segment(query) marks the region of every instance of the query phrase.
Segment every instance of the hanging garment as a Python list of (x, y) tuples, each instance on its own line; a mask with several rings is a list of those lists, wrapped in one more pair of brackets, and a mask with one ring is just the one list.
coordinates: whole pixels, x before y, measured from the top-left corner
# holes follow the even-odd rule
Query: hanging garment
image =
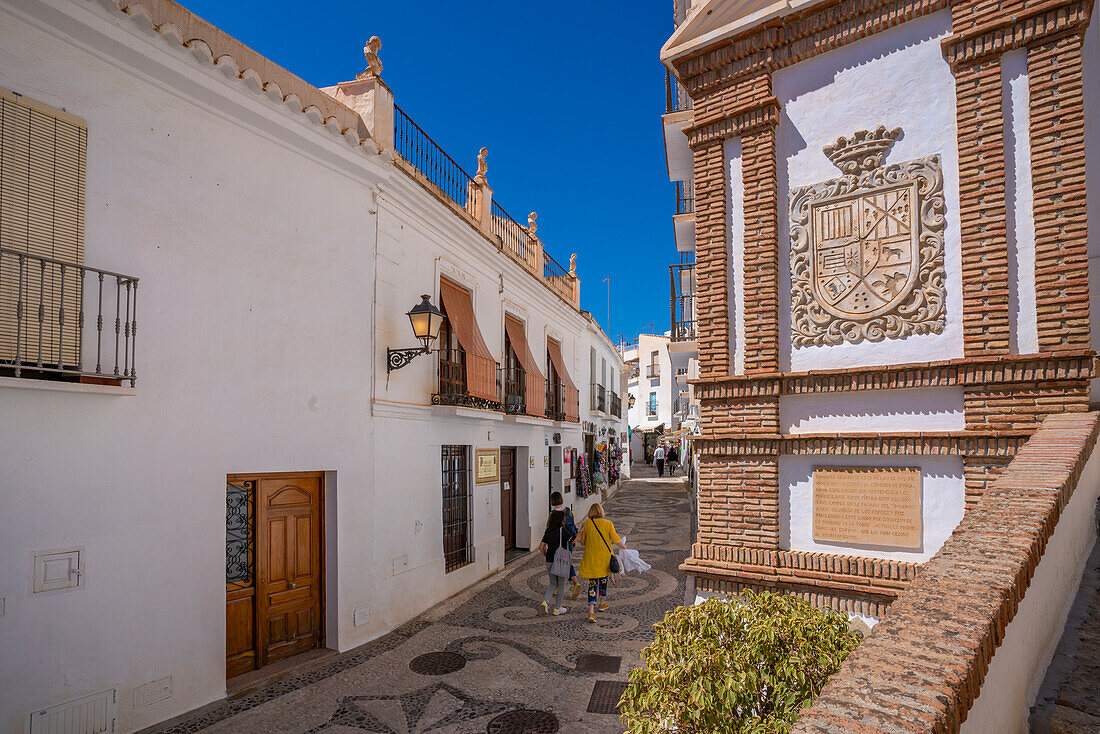
[(641, 573), (651, 569), (651, 565), (641, 559), (638, 551), (633, 549), (620, 549), (618, 553), (624, 573), (628, 573), (632, 571), (637, 571)]

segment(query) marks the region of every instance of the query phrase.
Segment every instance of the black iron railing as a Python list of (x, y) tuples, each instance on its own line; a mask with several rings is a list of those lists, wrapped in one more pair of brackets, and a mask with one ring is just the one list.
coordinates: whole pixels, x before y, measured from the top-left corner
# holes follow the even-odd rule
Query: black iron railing
[(694, 212), (695, 208), (694, 185), (692, 181), (677, 181), (675, 184), (675, 193), (676, 197), (675, 214), (680, 215)]
[(607, 391), (605, 387), (599, 384), (593, 384), (591, 388), (592, 401), (591, 410), (602, 412), (607, 412)]
[(546, 417), (552, 420), (561, 421), (565, 420), (565, 389), (563, 381), (559, 380), (548, 380), (546, 392), (546, 408), (545, 413)]
[(672, 113), (692, 108), (692, 102), (686, 91), (672, 73), (666, 70), (666, 113)]
[(502, 248), (533, 269), (537, 266), (535, 248), (531, 246), (527, 228), (519, 223), (494, 200), (491, 209), (491, 232), (500, 239)]
[(523, 415), (526, 411), (526, 372), (520, 367), (501, 367), (503, 389), (502, 398), (504, 412), (514, 415)]
[(616, 417), (622, 417), (621, 397), (613, 391), (610, 391), (610, 413)]
[(85, 376), (94, 376), (135, 386), (136, 380), (137, 289), (138, 278), (0, 246), (0, 373), (21, 377), (64, 379)]
[[(432, 395), (431, 402), (437, 405), (451, 405), (478, 408), (488, 410), (501, 411), (503, 407), (500, 401), (472, 395), (468, 392), (468, 384), (466, 374), (466, 352), (463, 348), (446, 349), (439, 349), (439, 376), (438, 391)], [(500, 397), (502, 389), (500, 365), (496, 369), (496, 395)]]
[(567, 269), (555, 260), (549, 253), (543, 250), (543, 276), (550, 287), (568, 302), (572, 302), (573, 298), (572, 280)]
[(670, 300), (671, 322), (671, 337), (673, 341), (683, 341), (696, 339), (697, 334), (695, 312), (695, 264), (691, 262), (670, 266), (670, 280), (671, 296)]
[(647, 379), (654, 379), (659, 378), (659, 364), (647, 364), (646, 375)]
[(399, 107), (394, 104), (394, 142), (397, 153), (416, 168), (431, 182), (460, 207), (466, 208), (473, 178), (458, 164)]

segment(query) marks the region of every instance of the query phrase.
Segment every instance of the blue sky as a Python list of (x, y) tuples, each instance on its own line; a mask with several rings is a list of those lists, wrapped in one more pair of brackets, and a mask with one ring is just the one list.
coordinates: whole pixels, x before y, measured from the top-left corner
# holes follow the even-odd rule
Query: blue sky
[(326, 86), (354, 78), (365, 66), (361, 48), (372, 34), (382, 38), (383, 77), (393, 90), (396, 102), (471, 174), (479, 147), (488, 146), (489, 180), (495, 199), (521, 223), (535, 209), (546, 249), (564, 266), (575, 251), (582, 284), (582, 304), (607, 328), (607, 285), (601, 281), (611, 275), (611, 337), (669, 329), (669, 265), (678, 259), (672, 236), (673, 188), (665, 171), (660, 115), (664, 110), (664, 80), (657, 52), (672, 30), (672, 0), (635, 0), (628, 2), (350, 2), (309, 3), (274, 0), (181, 0), (186, 7), (316, 86)]

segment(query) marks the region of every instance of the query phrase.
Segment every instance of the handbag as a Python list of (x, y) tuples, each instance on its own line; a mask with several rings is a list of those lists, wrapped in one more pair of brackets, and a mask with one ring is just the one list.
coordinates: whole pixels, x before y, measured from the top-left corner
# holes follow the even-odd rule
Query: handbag
[(562, 536), (562, 529), (559, 528), (559, 548), (555, 551), (554, 558), (550, 570), (550, 574), (554, 576), (564, 577), (568, 577), (571, 564), (571, 554), (565, 546)]
[(593, 519), (593, 525), (599, 535), (611, 554), (610, 561), (610, 573), (617, 574), (621, 572), (621, 565), (619, 559), (609, 545), (599, 529), (596, 519)]

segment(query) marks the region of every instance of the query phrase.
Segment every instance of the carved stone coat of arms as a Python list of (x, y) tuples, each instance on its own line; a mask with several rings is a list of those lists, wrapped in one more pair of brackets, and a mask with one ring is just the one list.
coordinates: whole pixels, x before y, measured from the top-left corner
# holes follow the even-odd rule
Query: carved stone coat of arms
[(913, 334), (942, 333), (945, 325), (944, 242), (945, 211), (942, 170), (938, 154), (898, 164), (881, 165), (888, 151), (902, 130), (880, 127), (873, 131), (861, 131), (824, 149), (825, 154), (841, 169), (842, 177), (795, 189), (790, 195), (792, 319), (793, 346), (830, 345), (904, 337)]

